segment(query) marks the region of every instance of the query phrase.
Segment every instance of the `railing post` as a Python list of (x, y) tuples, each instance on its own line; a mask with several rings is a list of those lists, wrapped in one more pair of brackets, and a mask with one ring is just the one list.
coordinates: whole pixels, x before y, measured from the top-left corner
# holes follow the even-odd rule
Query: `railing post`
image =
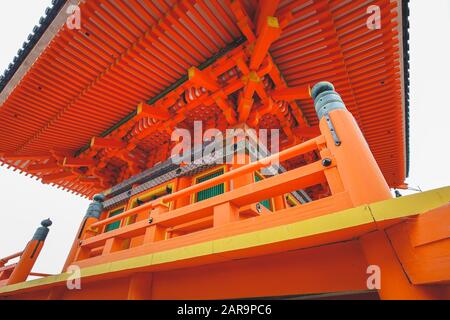
[(277, 211), (282, 210), (286, 208), (286, 201), (285, 196), (281, 195), (280, 196), (276, 196), (273, 198), (274, 206), (274, 211)]
[[(236, 189), (254, 182), (253, 175), (252, 173), (247, 173), (235, 178), (230, 181), (231, 184), (232, 182), (233, 189)], [(251, 162), (250, 155), (246, 154), (241, 157), (244, 159), (238, 159), (240, 158), (236, 155), (233, 156), (233, 162), (231, 168), (233, 170), (241, 167)], [(239, 161), (243, 161), (243, 163), (239, 163)]]
[(328, 82), (320, 82), (313, 87), (311, 95), (314, 100), (315, 107), (320, 123), (320, 131), (325, 137), (328, 148), (335, 159), (344, 188), (348, 192), (354, 206), (357, 206), (391, 198), (390, 190), (382, 173), (378, 166), (374, 157), (363, 135), (354, 118), (346, 108), (344, 103), (332, 84)]
[[(163, 227), (156, 224), (153, 224), (146, 228), (145, 234), (144, 237), (144, 244), (145, 244), (157, 241), (164, 240), (166, 237), (167, 230)], [(150, 219), (149, 222), (153, 220), (153, 215), (158, 215), (164, 213), (168, 211), (168, 207), (165, 205), (161, 203), (155, 205), (150, 215)]]
[(37, 228), (36, 232), (25, 248), (17, 264), (7, 282), (7, 286), (25, 281), (29, 275), (39, 255), (49, 231), (49, 227), (52, 223), (50, 219), (46, 219), (41, 222), (41, 227)]
[(215, 227), (219, 226), (235, 221), (239, 220), (239, 208), (235, 206), (231, 203), (230, 202), (226, 202), (226, 203), (221, 204), (214, 207), (213, 212), (213, 226)]
[[(352, 201), (354, 206), (358, 206), (392, 198), (389, 188), (354, 118), (346, 108), (340, 96), (335, 92), (332, 83), (322, 82), (315, 85), (311, 94), (315, 101), (315, 106), (320, 122), (320, 130), (325, 137), (327, 146), (331, 154), (335, 159), (342, 182)], [(433, 298), (436, 292), (430, 291), (424, 286), (415, 286), (411, 284), (402, 266), (387, 234), (382, 229), (362, 236), (360, 240), (361, 246), (366, 258), (368, 266), (374, 267), (378, 270), (381, 281), (381, 286), (378, 290), (381, 298), (386, 299), (397, 299), (403, 297), (408, 299)]]
[[(244, 166), (252, 162), (249, 150), (247, 150), (247, 147), (250, 148), (249, 137), (250, 136), (249, 132), (250, 128), (245, 124), (241, 124), (233, 127), (234, 130), (236, 130), (235, 134), (232, 139), (225, 139), (227, 152), (233, 152), (231, 167), (231, 170), (234, 170)], [(230, 180), (230, 188), (235, 189), (253, 183), (253, 173), (248, 173), (235, 177)]]
[(339, 172), (338, 168), (336, 166), (332, 166), (333, 156), (330, 151), (327, 147), (325, 140), (324, 143), (318, 145), (319, 150), (322, 161), (322, 165), (325, 167), (324, 172), (331, 194), (334, 194), (345, 191)]
[(63, 268), (63, 272), (65, 272), (69, 266), (73, 263), (73, 261), (87, 257), (88, 249), (82, 248), (80, 246), (80, 241), (85, 238), (90, 226), (94, 223), (98, 221), (103, 210), (103, 202), (105, 198), (103, 194), (96, 194), (93, 198), (93, 202), (89, 206), (87, 210), (86, 214), (80, 226), (70, 251)]
[[(191, 185), (192, 181), (191, 177), (183, 176), (185, 177), (179, 177), (177, 181), (177, 187), (176, 191), (189, 187)], [(190, 204), (190, 197), (188, 196), (181, 198), (174, 201), (174, 208), (177, 209)]]
[(124, 245), (123, 239), (116, 238), (112, 238), (107, 240), (106, 241), (102, 251), (102, 255), (104, 255), (117, 251), (121, 251), (119, 250), (123, 249), (123, 243)]

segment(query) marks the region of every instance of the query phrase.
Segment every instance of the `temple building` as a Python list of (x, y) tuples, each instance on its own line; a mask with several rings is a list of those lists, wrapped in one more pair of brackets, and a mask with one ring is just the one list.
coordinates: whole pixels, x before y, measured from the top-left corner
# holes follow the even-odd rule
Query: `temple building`
[[(409, 167), (409, 93), (408, 0), (270, 0), (126, 0), (54, 0), (0, 79), (0, 164), (92, 201), (74, 236), (73, 244), (59, 275), (35, 274), (32, 269), (50, 231), (58, 226), (45, 219), (23, 251), (0, 260), (0, 299), (164, 299), (313, 298), (427, 299), (450, 298), (450, 204), (450, 187), (399, 197), (393, 196), (393, 189), (404, 189)], [(228, 139), (226, 131), (239, 132)], [(174, 152), (184, 142), (183, 152)], [(32, 274), (40, 278), (26, 281)]]

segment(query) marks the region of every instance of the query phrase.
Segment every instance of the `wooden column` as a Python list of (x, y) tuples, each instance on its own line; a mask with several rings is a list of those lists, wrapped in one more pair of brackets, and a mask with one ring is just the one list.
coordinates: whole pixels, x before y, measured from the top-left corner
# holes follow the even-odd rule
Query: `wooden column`
[[(149, 243), (157, 241), (164, 240), (166, 237), (167, 230), (164, 227), (154, 224), (146, 228), (145, 234), (144, 237), (144, 243)], [(153, 216), (167, 212), (169, 210), (167, 206), (161, 203), (156, 206), (152, 211), (150, 215), (151, 220)]]
[[(178, 191), (180, 190), (188, 187), (191, 186), (192, 182), (192, 181), (191, 177), (179, 177), (177, 181), (177, 189), (174, 191)], [(177, 209), (179, 208), (190, 204), (190, 198), (191, 197), (187, 196), (176, 200), (175, 203), (175, 209)]]
[(128, 300), (147, 300), (151, 299), (152, 293), (152, 273), (138, 273), (131, 275), (130, 280), (128, 291)]
[(239, 220), (239, 208), (238, 208), (231, 203), (227, 202), (214, 207), (213, 222), (213, 226), (215, 227)]

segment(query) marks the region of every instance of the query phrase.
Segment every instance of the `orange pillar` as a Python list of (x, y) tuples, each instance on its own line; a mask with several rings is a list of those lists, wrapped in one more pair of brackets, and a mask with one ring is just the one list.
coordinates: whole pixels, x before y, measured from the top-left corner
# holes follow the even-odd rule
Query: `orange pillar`
[[(166, 228), (156, 224), (151, 224), (148, 228), (147, 226), (145, 233), (143, 242), (145, 243), (149, 243), (159, 241), (166, 239), (167, 232)], [(167, 206), (161, 203), (156, 205), (155, 206), (150, 215), (149, 221), (150, 223), (152, 222), (155, 215), (159, 215), (169, 211), (167, 210), (169, 210)]]
[(52, 223), (50, 219), (46, 219), (41, 222), (41, 226), (36, 231), (31, 241), (29, 241), (25, 249), (22, 254), (18, 263), (8, 280), (6, 285), (11, 285), (25, 281), (29, 275), (39, 255), (49, 231), (49, 227)]
[(213, 214), (213, 226), (216, 227), (227, 224), (231, 222), (239, 220), (239, 209), (231, 203), (230, 202), (226, 202), (226, 203), (221, 204), (214, 207)]
[[(238, 136), (235, 144), (238, 148), (232, 148), (235, 149), (232, 159), (231, 167), (230, 165), (231, 170), (235, 170), (252, 162), (252, 157), (251, 157), (246, 147), (244, 151), (242, 150), (248, 141), (247, 137), (244, 134), (243, 138)], [(222, 224), (226, 221), (231, 222), (229, 221), (239, 220), (241, 216), (235, 214), (234, 210), (230, 209), (230, 211), (222, 206), (219, 206), (214, 209), (214, 226)], [(230, 182), (230, 189), (234, 190), (247, 185), (254, 183), (254, 173), (247, 173), (234, 178)], [(249, 128), (246, 124), (235, 127), (238, 129), (242, 129), (245, 134)], [(229, 145), (227, 150), (230, 150)], [(222, 216), (222, 218), (218, 218)]]
[(382, 230), (367, 234), (361, 237), (360, 241), (369, 266), (376, 266), (379, 270), (380, 282), (380, 286), (378, 291), (381, 299), (386, 300), (402, 299), (403, 300), (433, 299), (446, 299), (445, 291), (439, 286), (415, 285), (411, 283), (394, 249), (391, 244), (387, 234)]
[(77, 256), (79, 249), (79, 245), (85, 234), (87, 229), (94, 223), (98, 221), (103, 210), (103, 202), (105, 198), (103, 194), (96, 194), (93, 198), (93, 202), (89, 206), (87, 210), (86, 214), (79, 228), (72, 246), (63, 268), (62, 272), (65, 272), (67, 269), (73, 262)]
[[(237, 169), (250, 163), (252, 160), (250, 156), (248, 148), (249, 144), (248, 136), (251, 129), (246, 123), (242, 123), (233, 127), (235, 134), (231, 140), (229, 136), (225, 141), (226, 143), (226, 149), (225, 147), (227, 153), (233, 152), (233, 156), (229, 158), (227, 155), (226, 160), (229, 161), (228, 159), (232, 159), (231, 167), (231, 171)], [(230, 181), (230, 189), (236, 189), (254, 182), (254, 178), (253, 173), (248, 173), (235, 178)]]
[[(316, 112), (320, 121), (320, 130), (325, 137), (330, 156), (334, 158), (344, 188), (348, 193), (354, 206), (358, 206), (392, 198), (389, 188), (373, 156), (365, 139), (354, 118), (346, 108), (342, 99), (334, 90), (334, 86), (327, 82), (320, 82), (313, 87), (311, 94), (314, 100)], [(432, 298), (433, 294), (427, 290), (411, 284), (384, 230), (378, 230), (360, 238), (360, 242), (367, 261), (367, 267), (373, 266), (380, 272), (381, 287), (377, 288), (382, 299), (409, 299)], [(324, 166), (331, 165), (330, 159), (323, 159)]]
[(130, 276), (128, 291), (128, 300), (150, 300), (152, 295), (152, 279), (153, 273), (137, 273)]
[(274, 199), (274, 211), (282, 210), (286, 208), (286, 201), (285, 196), (281, 195), (280, 196), (276, 196), (272, 199)]
[(320, 121), (320, 131), (325, 136), (328, 148), (335, 159), (344, 188), (349, 194), (354, 206), (357, 206), (374, 202), (388, 199), (392, 197), (388, 186), (366, 141), (353, 116), (346, 108), (340, 96), (334, 91), (334, 87), (331, 83), (325, 82), (320, 82), (313, 87), (311, 94), (314, 100), (316, 111)]
[[(236, 189), (254, 182), (254, 177), (252, 173), (248, 173), (235, 178), (232, 181), (233, 185), (233, 189)], [(231, 165), (232, 170), (238, 169), (239, 168), (245, 165), (250, 163), (250, 155), (246, 154), (239, 157), (235, 155), (234, 154), (233, 160), (232, 167)]]
[(122, 250), (123, 248), (124, 250), (124, 240), (119, 238), (110, 238), (112, 239), (107, 239), (104, 246), (102, 251), (102, 255), (110, 254), (110, 253)]
[[(180, 190), (188, 187), (192, 185), (191, 177), (184, 176), (186, 177), (182, 177), (178, 178), (177, 185), (177, 190), (174, 191), (178, 191)], [(191, 197), (187, 196), (186, 197), (178, 199), (175, 202), (175, 209), (177, 209), (179, 208), (190, 204), (190, 198)]]

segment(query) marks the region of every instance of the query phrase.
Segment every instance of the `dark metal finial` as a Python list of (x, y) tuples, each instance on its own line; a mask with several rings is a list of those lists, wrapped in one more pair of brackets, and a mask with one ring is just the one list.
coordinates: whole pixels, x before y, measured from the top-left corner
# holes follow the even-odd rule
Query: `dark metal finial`
[(324, 81), (322, 82), (320, 82), (315, 85), (314, 86), (311, 90), (311, 97), (315, 100), (320, 93), (327, 91), (335, 91), (335, 89), (332, 83)]
[(339, 109), (346, 109), (343, 101), (339, 94), (335, 90), (334, 86), (329, 82), (319, 82), (312, 88), (311, 92), (311, 96), (314, 100), (315, 109), (320, 122), (323, 116), (334, 110)]
[(51, 222), (50, 218), (46, 219), (41, 222), (42, 227), (48, 228), (49, 227), (52, 225), (52, 220)]
[(95, 201), (102, 202), (105, 200), (105, 196), (104, 195), (100, 193), (101, 194), (96, 194), (93, 196), (93, 200)]

